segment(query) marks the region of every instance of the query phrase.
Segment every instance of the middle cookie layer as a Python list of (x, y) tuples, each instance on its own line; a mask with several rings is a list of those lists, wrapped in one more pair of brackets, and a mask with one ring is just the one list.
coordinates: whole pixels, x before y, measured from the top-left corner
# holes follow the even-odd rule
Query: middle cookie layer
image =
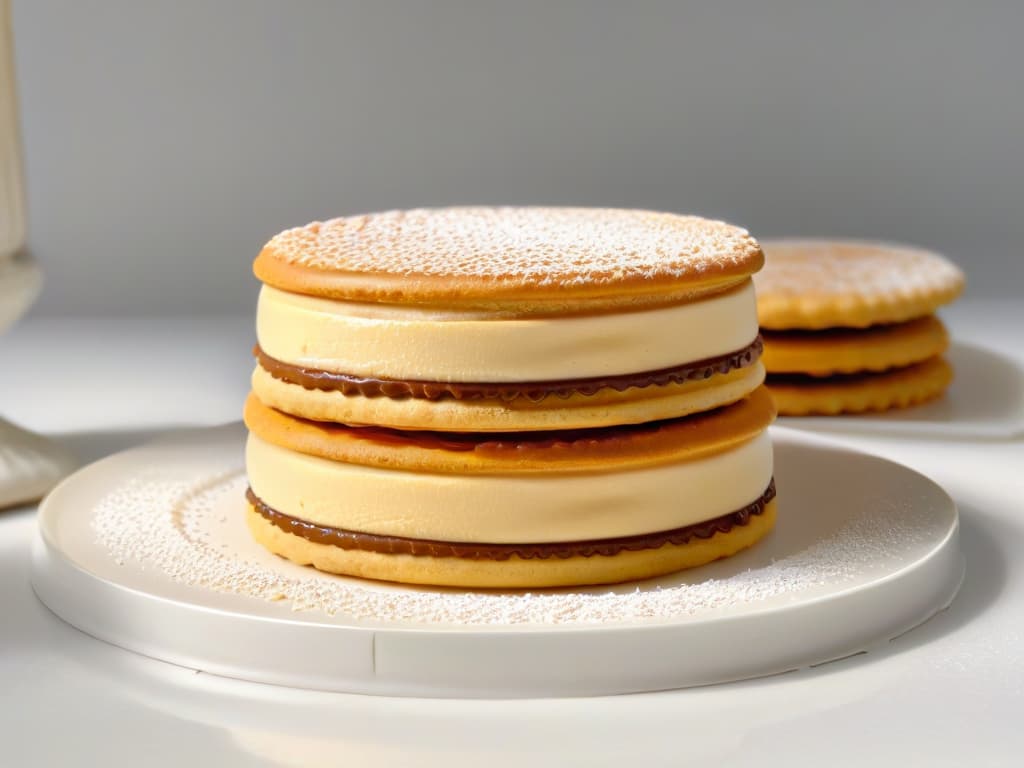
[(251, 432), (247, 450), (247, 465), (253, 494), (273, 509), (316, 525), (378, 535), (457, 542), (525, 543), (616, 538), (675, 529), (735, 512), (760, 497), (772, 478), (772, 447), (765, 428), (774, 415), (769, 397), (760, 389), (754, 397), (715, 413), (654, 426), (609, 430), (593, 434), (482, 442), (478, 449), (439, 437), (362, 430), (295, 420), (251, 400), (245, 417)]

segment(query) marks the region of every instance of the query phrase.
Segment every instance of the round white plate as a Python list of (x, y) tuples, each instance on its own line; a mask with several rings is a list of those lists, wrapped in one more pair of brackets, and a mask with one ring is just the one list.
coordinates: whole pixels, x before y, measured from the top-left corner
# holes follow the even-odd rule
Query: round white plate
[(396, 695), (499, 697), (589, 695), (668, 689), (771, 674), (859, 653), (915, 627), (951, 602), (963, 576), (955, 504), (935, 483), (905, 467), (788, 430), (775, 429), (779, 519), (777, 530), (752, 550), (733, 558), (667, 578), (612, 587), (505, 593), (411, 588), (320, 574), (272, 556), (250, 540), (243, 521), (242, 426), (192, 432), (107, 458), (72, 475), (47, 498), (40, 511), (40, 535), (34, 551), (32, 582), (37, 594), (58, 616), (91, 635), (148, 656), (228, 677), (317, 689)]
[(780, 423), (791, 427), (836, 432), (972, 439), (1008, 439), (1024, 435), (1024, 371), (1015, 361), (996, 352), (974, 345), (954, 343), (946, 355), (954, 369), (954, 380), (943, 397), (917, 406), (880, 413), (850, 414), (832, 417), (797, 417), (780, 419)]

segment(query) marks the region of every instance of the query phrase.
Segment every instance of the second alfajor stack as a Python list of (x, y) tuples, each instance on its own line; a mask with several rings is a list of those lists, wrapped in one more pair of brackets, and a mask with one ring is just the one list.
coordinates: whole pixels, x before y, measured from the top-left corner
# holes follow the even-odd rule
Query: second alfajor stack
[(934, 313), (939, 307), (955, 299), (963, 289), (964, 276), (956, 266), (938, 254), (908, 246), (863, 241), (793, 240), (765, 243), (766, 265), (757, 277), (758, 308), (765, 347), (764, 361), (768, 374), (768, 385), (781, 414), (794, 416), (881, 411), (915, 405), (940, 396), (952, 381), (953, 371), (943, 355), (949, 344), (948, 331)]
[(763, 263), (760, 247), (745, 231), (720, 222), (668, 214), (607, 209), (455, 208), (381, 213), (315, 223), (278, 234), (261, 251), (254, 270), (264, 284), (259, 301), (257, 363), (246, 408), (249, 523), (256, 540), (283, 557), (333, 573), (410, 583), (467, 587), (535, 587), (605, 583), (651, 577), (729, 556), (763, 538), (775, 521), (771, 444), (766, 430), (775, 413), (764, 387), (752, 275)]

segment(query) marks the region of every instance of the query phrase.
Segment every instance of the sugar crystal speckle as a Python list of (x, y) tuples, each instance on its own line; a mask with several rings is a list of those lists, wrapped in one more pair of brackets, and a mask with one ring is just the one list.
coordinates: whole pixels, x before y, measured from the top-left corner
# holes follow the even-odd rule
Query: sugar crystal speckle
[(918, 542), (922, 522), (912, 510), (895, 511), (883, 504), (853, 519), (836, 532), (785, 558), (729, 577), (663, 585), (642, 584), (602, 588), (509, 593), (405, 588), (334, 576), (281, 561), (251, 542), (251, 548), (227, 545), (225, 539), (232, 534), (244, 537), (244, 471), (227, 466), (190, 482), (156, 471), (137, 475), (110, 492), (94, 507), (92, 525), (98, 539), (116, 562), (159, 571), (175, 582), (210, 590), (290, 604), (294, 611), (315, 611), (369, 621), (461, 625), (565, 625), (623, 623), (671, 619), (716, 609), (728, 609), (805, 591), (825, 584), (854, 579)]

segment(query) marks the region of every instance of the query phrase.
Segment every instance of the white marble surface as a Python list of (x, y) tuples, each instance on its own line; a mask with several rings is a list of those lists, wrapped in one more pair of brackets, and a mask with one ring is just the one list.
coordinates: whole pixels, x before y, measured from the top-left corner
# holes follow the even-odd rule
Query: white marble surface
[[(1024, 731), (1018, 726), (1024, 698), (1024, 441), (836, 433), (836, 440), (909, 464), (943, 484), (961, 506), (967, 575), (961, 594), (948, 611), (880, 650), (823, 666), (751, 682), (665, 693), (607, 698), (524, 701), (403, 700), (315, 693), (220, 679), (139, 657), (89, 638), (61, 623), (36, 601), (28, 584), (29, 543), (34, 531), (34, 508), (0, 514), (0, 765), (180, 766), (191, 762), (221, 766), (378, 765), (621, 765), (624, 760), (654, 766), (680, 765), (702, 758), (708, 765), (751, 766), (813, 765), (1018, 765), (1024, 749)], [(56, 436), (86, 461), (126, 447), (171, 427), (234, 420), (246, 390), (252, 332), (249, 318), (195, 317), (109, 320), (69, 318), (28, 321), (0, 340), (0, 398), (5, 414), (32, 428)], [(963, 303), (946, 314), (956, 338), (1024, 364), (1024, 303)]]

